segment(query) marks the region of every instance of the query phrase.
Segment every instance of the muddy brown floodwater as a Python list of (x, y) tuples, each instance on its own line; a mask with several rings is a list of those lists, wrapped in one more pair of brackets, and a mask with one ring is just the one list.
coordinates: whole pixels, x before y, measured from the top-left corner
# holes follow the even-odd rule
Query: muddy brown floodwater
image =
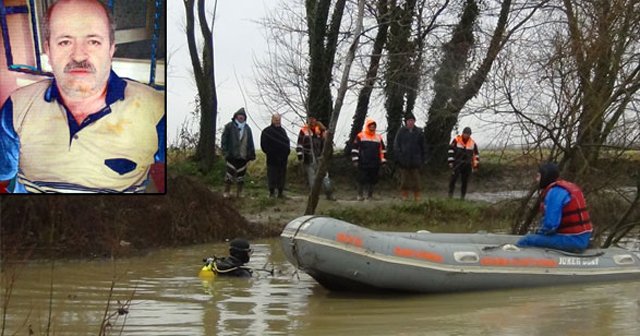
[[(631, 282), (438, 295), (360, 295), (328, 292), (307, 275), (296, 272), (283, 256), (277, 239), (254, 241), (254, 254), (250, 265), (255, 268), (274, 269), (274, 275), (258, 270), (253, 279), (236, 279), (218, 278), (213, 281), (204, 281), (196, 276), (203, 257), (213, 255), (223, 256), (227, 248), (225, 244), (198, 245), (185, 248), (157, 250), (147, 256), (110, 261), (57, 261), (53, 266), (53, 279), (50, 263), (40, 262), (17, 267), (17, 277), (7, 309), (5, 335), (29, 335), (29, 328), (37, 335), (45, 335), (48, 324), (51, 335), (97, 335), (104, 315), (112, 281), (114, 281), (113, 297), (108, 312), (112, 335), (148, 335), (455, 335), (640, 335), (640, 282)], [(7, 286), (8, 266), (2, 286)], [(126, 310), (126, 314), (118, 315), (118, 308)]]

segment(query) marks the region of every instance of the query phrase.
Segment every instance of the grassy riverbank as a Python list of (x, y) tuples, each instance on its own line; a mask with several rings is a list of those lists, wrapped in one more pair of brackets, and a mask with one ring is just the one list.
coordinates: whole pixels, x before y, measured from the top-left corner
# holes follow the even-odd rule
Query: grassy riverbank
[[(241, 236), (251, 239), (277, 236), (286, 223), (304, 213), (307, 201), (307, 186), (299, 165), (292, 153), (289, 164), (285, 200), (268, 198), (265, 157), (261, 152), (250, 165), (243, 199), (222, 199), (221, 192), (223, 187), (224, 161), (219, 159), (212, 170), (204, 174), (198, 171), (188, 152), (169, 151), (167, 195), (70, 196), (55, 195), (35, 196), (13, 196), (2, 199), (2, 225), (0, 234), (4, 257), (9, 252), (37, 257), (58, 257), (97, 258), (129, 255), (143, 253), (149, 249), (225, 240)], [(512, 192), (531, 190), (539, 159), (513, 151), (484, 151), (480, 170), (471, 177), (466, 201), (447, 198), (448, 172), (422, 172), (422, 199), (418, 202), (401, 200), (395, 173), (388, 170), (383, 173), (372, 201), (356, 201), (356, 171), (348, 158), (338, 154), (334, 157), (330, 171), (337, 201), (320, 200), (316, 214), (330, 216), (375, 229), (392, 230), (428, 230), (436, 232), (508, 232), (515, 221), (514, 216), (520, 204)], [(587, 198), (596, 227), (606, 228), (624, 214), (635, 194), (639, 156), (635, 154), (624, 158), (603, 159), (596, 169), (599, 173), (586, 183), (588, 190)], [(632, 223), (640, 221), (640, 209), (631, 210), (626, 222)], [(615, 189), (624, 185), (627, 189)]]

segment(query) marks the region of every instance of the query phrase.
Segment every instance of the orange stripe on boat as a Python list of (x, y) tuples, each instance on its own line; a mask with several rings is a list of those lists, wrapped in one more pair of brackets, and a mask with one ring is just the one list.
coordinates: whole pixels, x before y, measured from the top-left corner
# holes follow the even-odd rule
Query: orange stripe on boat
[(421, 259), (439, 263), (443, 263), (444, 257), (436, 253), (422, 250), (416, 250), (408, 248), (396, 247), (394, 249), (394, 253), (396, 256), (408, 258)]
[(357, 247), (362, 247), (363, 245), (362, 238), (361, 238), (357, 236), (350, 235), (346, 233), (342, 232), (338, 232), (336, 235), (336, 241), (351, 245), (353, 245)]
[(480, 259), (480, 264), (484, 266), (493, 266), (516, 267), (557, 267), (558, 263), (556, 260), (543, 258), (514, 258), (492, 257), (484, 257)]

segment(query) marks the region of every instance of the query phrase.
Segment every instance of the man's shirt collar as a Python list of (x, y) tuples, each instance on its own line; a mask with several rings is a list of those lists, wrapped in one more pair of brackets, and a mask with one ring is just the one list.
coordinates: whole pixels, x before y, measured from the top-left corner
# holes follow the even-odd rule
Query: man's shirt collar
[[(112, 104), (119, 100), (124, 100), (125, 96), (125, 90), (127, 82), (121, 78), (111, 69), (107, 84), (107, 90), (106, 95), (105, 102), (107, 106)], [(55, 78), (54, 78), (51, 83), (49, 87), (45, 92), (44, 101), (51, 102), (55, 99), (61, 104), (63, 104)]]

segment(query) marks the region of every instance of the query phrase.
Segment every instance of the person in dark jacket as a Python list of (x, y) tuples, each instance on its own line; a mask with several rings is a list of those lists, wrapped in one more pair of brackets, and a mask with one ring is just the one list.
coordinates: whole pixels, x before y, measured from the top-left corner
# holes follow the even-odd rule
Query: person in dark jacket
[(448, 154), (448, 164), (452, 171), (452, 172), (449, 184), (449, 198), (453, 197), (456, 182), (459, 176), (461, 178), (461, 199), (465, 198), (469, 176), (470, 176), (472, 171), (476, 171), (479, 167), (479, 154), (477, 145), (471, 137), (471, 128), (465, 127), (461, 135), (459, 135), (451, 142)]
[(401, 127), (394, 140), (394, 156), (400, 172), (401, 180), (400, 186), (402, 198), (407, 199), (411, 190), (416, 201), (420, 200), (421, 185), (420, 178), (420, 167), (425, 163), (424, 139), (424, 135), (421, 129), (415, 126), (415, 118), (412, 114), (405, 117), (405, 126)]
[(267, 178), (270, 197), (275, 197), (277, 192), (277, 197), (284, 198), (284, 189), (288, 159), (290, 151), (289, 139), (285, 130), (281, 125), (281, 116), (277, 113), (272, 116), (271, 125), (267, 127), (262, 131), (261, 138), (261, 149), (266, 154), (267, 162)]
[(546, 163), (539, 167), (537, 178), (541, 192), (542, 203), (540, 209), (543, 216), (538, 227), (534, 233), (525, 236), (517, 242), (518, 246), (544, 247), (573, 252), (583, 252), (588, 246), (593, 230), (583, 193), (577, 185), (559, 178), (559, 167), (554, 163)]
[(223, 196), (226, 198), (230, 196), (230, 190), (233, 183), (237, 183), (237, 188), (236, 197), (240, 197), (243, 189), (244, 179), (249, 161), (255, 160), (255, 150), (252, 133), (250, 128), (246, 123), (247, 116), (244, 108), (241, 108), (233, 114), (232, 121), (225, 125), (221, 139), (221, 146), (226, 162), (225, 187)]
[(230, 242), (229, 253), (229, 257), (217, 258), (207, 258), (205, 261), (204, 269), (210, 270), (216, 274), (222, 276), (245, 277), (251, 277), (253, 272), (250, 267), (244, 265), (249, 262), (252, 250), (248, 241), (244, 239), (237, 238)]
[(365, 122), (363, 131), (358, 134), (354, 140), (351, 153), (354, 166), (358, 168), (358, 200), (364, 200), (364, 194), (365, 188), (367, 193), (367, 199), (372, 199), (374, 186), (377, 184), (380, 167), (387, 162), (385, 157), (386, 151), (385, 145), (381, 135), (376, 132), (377, 123), (369, 117)]

